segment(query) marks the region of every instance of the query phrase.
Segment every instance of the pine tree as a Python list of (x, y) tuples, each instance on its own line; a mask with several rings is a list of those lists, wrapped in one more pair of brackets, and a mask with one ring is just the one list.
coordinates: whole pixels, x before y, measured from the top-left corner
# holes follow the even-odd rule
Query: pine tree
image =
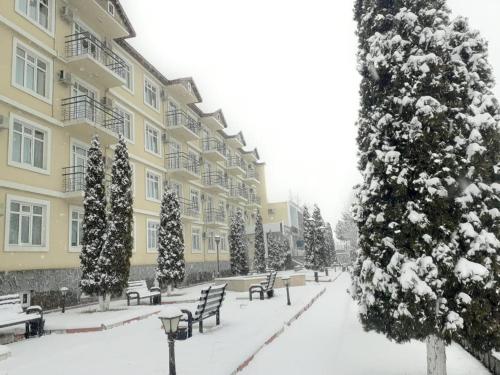
[(158, 255), (157, 260), (156, 279), (163, 285), (171, 287), (183, 281), (185, 276), (184, 243), (180, 207), (178, 198), (175, 192), (171, 190), (167, 190), (163, 196), (161, 207), (159, 235), (158, 242)]
[(84, 216), (82, 226), (83, 235), (82, 238), (82, 250), (80, 254), (81, 269), (82, 273), (80, 283), (80, 287), (83, 292), (89, 295), (96, 295), (99, 291), (99, 277), (97, 269), (98, 261), (104, 242), (106, 230), (106, 207), (105, 184), (105, 176), (103, 156), (100, 146), (98, 136), (93, 137), (88, 153), (83, 205), (84, 209)]
[(332, 228), (330, 223), (327, 223), (325, 233), (326, 246), (328, 250), (329, 256), (329, 262), (328, 267), (332, 266), (336, 261), (336, 257), (335, 242), (334, 240)]
[(315, 240), (314, 236), (315, 232), (314, 229), (314, 225), (311, 219), (308, 208), (305, 205), (303, 210), (304, 230), (304, 237), (305, 259), (305, 269), (314, 269), (315, 260), (315, 255), (314, 244)]
[(285, 250), (283, 240), (280, 235), (271, 232), (267, 234), (268, 240), (268, 246), (269, 264), (269, 268), (273, 270), (278, 271), (282, 270), (285, 260)]
[[(467, 65), (462, 63), (463, 57), (452, 52), (449, 43), (450, 28), (449, 11), (444, 0), (396, 1), (356, 0), (355, 18), (358, 23), (361, 106), (358, 124), (359, 168), (363, 175), (363, 182), (359, 187), (353, 212), (359, 228), (359, 253), (354, 272), (354, 291), (360, 306), (361, 319), (366, 329), (384, 333), (398, 343), (414, 339), (427, 341), (429, 374), (446, 374), (444, 343), (464, 330), (464, 307), (475, 295), (462, 294), (466, 285), (479, 294), (480, 287), (474, 286), (478, 271), (482, 282), (492, 280), (495, 267), (474, 255), (467, 255), (466, 244), (471, 248), (470, 226), (463, 219), (473, 219), (475, 224), (488, 226), (487, 214), (479, 224), (464, 203), (478, 192), (474, 184), (463, 183), (470, 161), (466, 155), (480, 158), (484, 170), (478, 171), (476, 164), (473, 172), (485, 173), (489, 182), (495, 180), (494, 168), (498, 161), (498, 144), (495, 140), (483, 149), (476, 141), (480, 139), (470, 125), (470, 101), (478, 103), (478, 95), (472, 98)], [(491, 134), (496, 122), (489, 120), (489, 129), (483, 134)], [(487, 242), (496, 239), (493, 231), (488, 231)], [(486, 185), (485, 190), (494, 191), (494, 184)]]
[(257, 213), (255, 225), (255, 246), (254, 267), (257, 272), (262, 273), (266, 271), (266, 265), (264, 235), (264, 231), (263, 229), (262, 218), (259, 211)]
[(330, 261), (329, 260), (330, 256), (326, 241), (325, 235), (325, 231), (326, 227), (319, 208), (316, 204), (313, 211), (312, 219), (314, 219), (313, 226), (315, 243), (314, 252), (313, 263), (314, 269), (319, 270), (329, 266)]
[(291, 263), (292, 265), (291, 251), (289, 239), (285, 238), (282, 241), (282, 249), (281, 253), (282, 259), (282, 264), (281, 268), (286, 270), (288, 265), (291, 269), (292, 268)]
[(354, 248), (357, 246), (358, 236), (358, 230), (357, 225), (349, 211), (346, 211), (342, 213), (341, 219), (337, 223), (335, 229), (335, 234), (338, 239), (344, 241), (348, 241), (350, 245)]
[(231, 271), (233, 275), (245, 275), (249, 273), (247, 243), (245, 227), (243, 216), (241, 210), (237, 210), (231, 221), (229, 236), (230, 261), (231, 265)]
[(120, 136), (119, 141), (115, 148), (110, 189), (110, 205), (107, 228), (106, 237), (98, 264), (100, 280), (99, 283), (100, 293), (103, 297), (109, 294), (120, 295), (126, 287), (129, 278), (130, 268), (130, 259), (132, 255), (133, 243), (132, 226), (133, 228), (133, 205), (132, 182), (132, 172), (129, 161), (129, 157), (126, 142), (124, 137)]

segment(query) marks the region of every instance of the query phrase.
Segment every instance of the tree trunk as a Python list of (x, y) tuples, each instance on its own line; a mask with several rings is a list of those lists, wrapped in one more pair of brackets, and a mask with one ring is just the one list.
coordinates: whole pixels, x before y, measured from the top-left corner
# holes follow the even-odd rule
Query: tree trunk
[(442, 339), (435, 335), (431, 335), (426, 339), (427, 355), (427, 375), (447, 375), (446, 366), (446, 360), (445, 343)]
[(99, 295), (98, 299), (99, 303), (99, 311), (103, 312), (104, 311), (109, 311), (110, 301), (111, 295), (109, 294), (105, 294), (103, 295)]
[(171, 296), (173, 291), (173, 287), (172, 284), (168, 284), (167, 287), (167, 296)]

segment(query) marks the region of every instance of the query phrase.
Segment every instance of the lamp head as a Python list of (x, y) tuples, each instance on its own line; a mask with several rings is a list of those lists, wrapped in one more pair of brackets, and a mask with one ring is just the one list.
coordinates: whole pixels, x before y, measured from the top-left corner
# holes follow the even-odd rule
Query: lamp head
[(158, 317), (161, 321), (166, 334), (174, 334), (177, 332), (179, 323), (182, 316), (182, 312), (176, 308), (170, 308), (172, 309), (167, 309)]

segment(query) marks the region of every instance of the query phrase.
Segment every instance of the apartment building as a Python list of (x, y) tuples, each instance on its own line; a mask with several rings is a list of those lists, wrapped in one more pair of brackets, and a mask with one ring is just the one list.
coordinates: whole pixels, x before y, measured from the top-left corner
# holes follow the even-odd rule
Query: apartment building
[(82, 205), (87, 152), (92, 136), (98, 135), (106, 155), (106, 167), (110, 170), (114, 146), (120, 133), (127, 139), (133, 172), (134, 210), (134, 249), (132, 260), (131, 278), (152, 279), (157, 255), (157, 238), (162, 191), (168, 186), (176, 191), (181, 202), (188, 281), (194, 281), (211, 276), (216, 269), (217, 249), (215, 237), (220, 236), (220, 268), (226, 271), (230, 265), (227, 238), (229, 219), (237, 209), (245, 214), (249, 239), (252, 246), (256, 210), (266, 204), (265, 171), (257, 150), (248, 148), (242, 133), (231, 135), (226, 133), (227, 123), (221, 110), (205, 113), (196, 105), (203, 100), (192, 78), (168, 79), (126, 41), (136, 33), (118, 0), (2, 0), (0, 6), (0, 140), (0, 294), (30, 289), (41, 294), (66, 286), (75, 291), (78, 284), (83, 212)]

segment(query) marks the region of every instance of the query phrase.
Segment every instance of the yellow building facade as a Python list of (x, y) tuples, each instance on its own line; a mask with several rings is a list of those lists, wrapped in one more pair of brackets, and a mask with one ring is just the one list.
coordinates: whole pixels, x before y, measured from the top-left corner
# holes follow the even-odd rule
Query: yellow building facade
[(127, 140), (133, 174), (134, 208), (134, 250), (132, 258), (131, 278), (152, 279), (157, 255), (157, 237), (161, 196), (167, 185), (180, 195), (185, 245), (187, 280), (192, 282), (210, 277), (216, 270), (217, 248), (215, 237), (220, 236), (220, 269), (228, 269), (229, 255), (227, 236), (230, 216), (237, 210), (244, 212), (251, 248), (256, 213), (267, 201), (263, 164), (256, 149), (248, 149), (242, 133), (228, 135), (225, 130), (227, 125), (221, 110), (205, 114), (197, 105), (202, 99), (192, 78), (170, 80), (163, 75), (126, 41), (136, 34), (118, 0), (6, 0), (0, 3), (0, 140), (0, 294), (28, 290), (43, 293), (64, 286), (77, 290), (81, 241), (82, 204), (87, 151), (93, 135), (98, 134), (106, 157), (106, 168), (110, 171), (114, 147), (121, 133)]

